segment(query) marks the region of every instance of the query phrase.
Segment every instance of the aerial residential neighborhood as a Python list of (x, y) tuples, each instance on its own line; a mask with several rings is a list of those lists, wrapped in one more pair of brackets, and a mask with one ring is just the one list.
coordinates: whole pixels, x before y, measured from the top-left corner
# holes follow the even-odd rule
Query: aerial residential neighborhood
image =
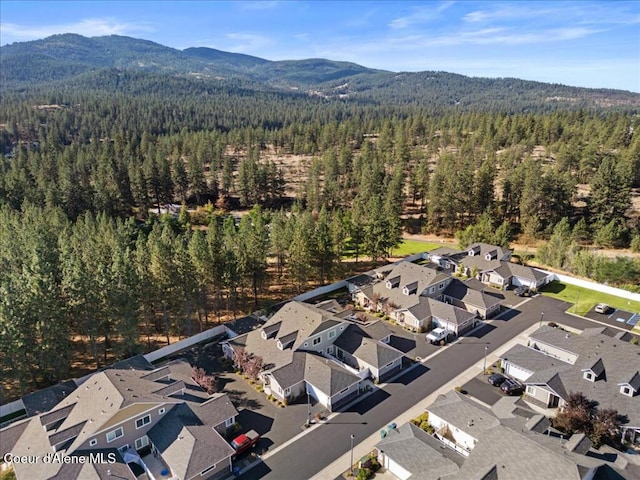
[[(327, 428), (369, 402), (404, 405), (405, 416), (418, 407), (423, 398), (433, 397), (420, 421), (391, 422), (403, 417), (380, 418), (366, 427), (379, 430), (379, 439), (368, 446), (386, 478), (412, 479), (515, 478), (525, 469), (547, 472), (543, 478), (640, 478), (640, 456), (631, 455), (640, 445), (639, 345), (632, 331), (563, 314), (563, 319), (549, 314), (543, 326), (535, 309), (528, 322), (519, 325), (518, 305), (532, 304), (543, 297), (517, 297), (510, 290), (528, 280), (533, 293), (552, 280), (554, 275), (525, 266), (510, 271), (509, 251), (480, 243), (463, 252), (442, 248), (382, 267), (324, 288), (323, 295), (285, 302), (268, 314), (259, 314), (227, 325), (199, 354), (209, 362), (236, 364), (240, 357), (262, 359), (255, 386), (235, 374), (253, 393), (255, 404), (276, 402), (299, 417), (299, 425), (274, 455), (266, 442), (279, 433), (261, 423), (240, 423), (243, 401), (222, 391), (209, 395), (197, 382), (190, 347), (154, 365), (140, 355), (79, 380), (67, 382), (23, 397), (26, 418), (8, 422), (1, 431), (4, 469), (11, 463), (17, 479), (116, 478), (132, 479), (261, 478), (259, 465), (316, 435), (318, 442), (331, 442)], [(609, 445), (596, 445), (583, 433), (565, 434), (553, 427), (553, 419), (575, 392), (622, 415), (614, 435), (630, 450), (622, 452)], [(454, 363), (464, 344), (502, 346), (483, 340), (511, 325), (524, 334), (503, 337), (502, 352), (489, 362), (503, 377), (523, 386), (522, 396), (501, 395), (487, 380), (487, 347), (479, 373), (473, 366), (442, 369), (435, 362), (449, 354)], [(403, 397), (403, 384), (415, 388), (432, 373), (449, 380), (466, 376), (468, 388), (428, 388), (419, 396)], [(447, 330), (446, 339), (431, 346), (425, 334), (433, 330)], [(51, 463), (55, 455), (65, 454), (69, 463)], [(467, 256), (472, 260), (475, 277), (468, 278)], [(237, 442), (251, 442), (251, 453), (238, 448)], [(373, 400), (392, 385), (398, 392)], [(518, 271), (510, 277), (495, 277), (496, 272)], [(47, 463), (22, 460), (31, 458), (48, 459)]]
[(358, 1), (256, 0), (176, 1), (0, 0), (0, 480), (640, 480), (640, 63), (637, 58), (640, 3), (627, 0), (392, 0)]

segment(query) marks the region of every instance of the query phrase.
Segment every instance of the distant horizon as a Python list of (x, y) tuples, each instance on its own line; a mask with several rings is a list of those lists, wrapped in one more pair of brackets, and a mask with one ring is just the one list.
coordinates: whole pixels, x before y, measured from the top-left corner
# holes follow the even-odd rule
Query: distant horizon
[(43, 39), (56, 34), (73, 33), (88, 37), (116, 35), (151, 41), (178, 50), (203, 47), (275, 61), (319, 58), (354, 63), (367, 68), (399, 72), (440, 71), (478, 78), (511, 78), (578, 87), (625, 90), (640, 94), (640, 3), (633, 1), (550, 1), (536, 2), (480, 1), (373, 1), (275, 1), (156, 2), (150, 10), (148, 2), (86, 1), (25, 1), (3, 0), (0, 45)]

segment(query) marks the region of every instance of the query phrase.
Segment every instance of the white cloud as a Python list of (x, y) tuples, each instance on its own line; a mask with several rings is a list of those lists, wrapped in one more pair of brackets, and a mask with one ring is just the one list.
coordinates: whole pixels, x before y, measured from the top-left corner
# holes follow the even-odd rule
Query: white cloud
[(604, 5), (600, 5), (594, 2), (581, 3), (571, 2), (557, 2), (538, 7), (521, 4), (496, 3), (497, 7), (472, 11), (463, 16), (463, 20), (468, 23), (486, 23), (502, 21), (526, 21), (535, 18), (547, 24), (561, 22), (579, 24), (635, 24), (640, 22), (640, 14), (628, 4), (611, 2)]
[(455, 3), (452, 1), (448, 1), (440, 4), (435, 7), (425, 7), (415, 8), (413, 12), (409, 15), (393, 19), (389, 24), (390, 27), (394, 29), (403, 29), (415, 24), (426, 23), (441, 17), (439, 15)]
[(67, 33), (74, 33), (89, 37), (93, 36), (116, 35), (133, 35), (152, 32), (155, 30), (151, 24), (144, 22), (136, 23), (124, 22), (120, 22), (113, 18), (88, 18), (73, 23), (63, 24), (41, 25), (23, 25), (12, 23), (1, 23), (0, 28), (3, 38), (3, 43), (10, 41), (21, 41), (39, 39), (56, 34)]
[(578, 39), (597, 33), (602, 32), (603, 30), (581, 27), (568, 27), (566, 28), (556, 28), (533, 31), (510, 31), (504, 28), (490, 28), (473, 31), (469, 31), (435, 37), (430, 37), (424, 36), (421, 45), (426, 46), (461, 45), (484, 45), (499, 44), (505, 46), (546, 43)]

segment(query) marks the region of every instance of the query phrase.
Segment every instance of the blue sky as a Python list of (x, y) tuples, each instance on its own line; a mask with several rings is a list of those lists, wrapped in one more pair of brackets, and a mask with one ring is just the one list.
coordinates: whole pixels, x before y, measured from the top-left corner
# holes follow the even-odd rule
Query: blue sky
[(204, 46), (276, 60), (320, 57), (354, 62), (369, 67), (397, 71), (437, 70), (484, 77), (511, 77), (589, 87), (617, 88), (640, 92), (640, 1), (545, 1), (539, 2), (421, 1), (241, 1), (49, 1), (45, 2), (2, 0), (0, 4), (0, 44), (43, 38), (56, 33), (74, 32), (87, 36), (117, 34), (147, 39), (179, 49), (195, 46)]

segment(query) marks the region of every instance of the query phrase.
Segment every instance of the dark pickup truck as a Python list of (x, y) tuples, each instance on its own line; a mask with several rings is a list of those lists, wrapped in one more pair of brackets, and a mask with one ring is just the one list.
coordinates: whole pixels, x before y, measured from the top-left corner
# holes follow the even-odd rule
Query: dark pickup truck
[(234, 456), (237, 456), (245, 452), (256, 445), (260, 438), (259, 434), (256, 431), (252, 430), (248, 432), (240, 435), (234, 439), (231, 443), (232, 448), (234, 448), (236, 452)]

